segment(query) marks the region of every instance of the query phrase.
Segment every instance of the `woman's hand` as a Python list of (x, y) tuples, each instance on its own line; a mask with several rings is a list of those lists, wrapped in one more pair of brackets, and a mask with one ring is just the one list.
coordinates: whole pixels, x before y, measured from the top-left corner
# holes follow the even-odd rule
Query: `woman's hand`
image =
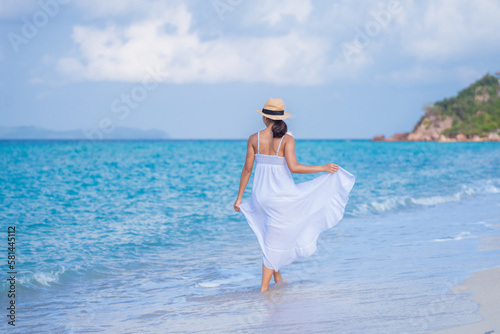
[(339, 166), (335, 164), (331, 163), (329, 163), (323, 166), (324, 167), (324, 171), (327, 172), (334, 173), (338, 170)]
[(241, 199), (237, 199), (234, 204), (233, 206), (235, 210), (235, 211), (240, 212), (240, 207), (239, 207), (241, 203)]

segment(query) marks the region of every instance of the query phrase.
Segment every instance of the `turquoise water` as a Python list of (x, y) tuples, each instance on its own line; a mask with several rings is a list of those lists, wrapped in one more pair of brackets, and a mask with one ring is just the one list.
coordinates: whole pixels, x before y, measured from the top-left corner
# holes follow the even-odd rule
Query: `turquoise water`
[[(481, 237), (500, 233), (494, 226), (500, 224), (500, 143), (447, 143), (296, 140), (297, 161), (311, 165), (335, 162), (357, 176), (344, 217), (339, 225), (320, 235), (317, 253), (307, 259), (301, 260), (281, 269), (289, 284), (265, 294), (260, 294), (261, 252), (256, 238), (242, 215), (233, 210), (247, 141), (122, 141), (87, 144), (68, 141), (0, 141), (0, 193), (4, 273), (7, 277), (7, 226), (16, 226), (17, 309), (15, 330), (6, 324), (8, 282), (1, 280), (2, 328), (24, 333), (77, 333), (84, 332), (129, 333), (259, 333), (269, 330), (280, 333), (301, 333), (308, 329), (318, 333), (421, 333), (478, 320), (474, 312), (477, 306), (464, 295), (451, 295), (447, 290), (477, 270), (500, 265), (500, 251), (478, 251)], [(320, 174), (295, 175), (296, 182), (308, 180)], [(251, 179), (243, 200), (250, 199)]]

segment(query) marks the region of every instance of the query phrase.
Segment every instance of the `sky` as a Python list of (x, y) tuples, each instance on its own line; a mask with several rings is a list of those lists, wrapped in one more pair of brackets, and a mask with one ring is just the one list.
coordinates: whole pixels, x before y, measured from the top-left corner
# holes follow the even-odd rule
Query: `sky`
[(416, 1), (324, 0), (140, 0), (0, 0), (0, 126), (37, 126), (54, 130), (82, 129), (89, 137), (108, 134), (117, 126), (164, 130), (174, 139), (242, 139), (264, 128), (261, 116), (255, 111), (262, 108), (268, 98), (282, 98), (291, 117), (285, 121), (297, 139), (368, 139), (380, 134), (389, 136), (397, 132), (409, 132), (424, 113), (424, 106), (453, 95), (488, 73), (500, 71), (500, 2), (496, 0), (424, 0)]

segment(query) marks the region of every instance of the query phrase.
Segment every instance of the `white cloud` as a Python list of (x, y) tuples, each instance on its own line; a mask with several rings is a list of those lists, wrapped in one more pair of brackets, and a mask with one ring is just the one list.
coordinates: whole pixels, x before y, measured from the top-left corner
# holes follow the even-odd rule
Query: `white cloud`
[[(104, 29), (92, 27), (75, 26), (72, 37), (78, 48), (77, 54), (59, 59), (58, 68), (62, 74), (75, 80), (116, 81), (141, 81), (149, 66), (158, 66), (170, 74), (165, 81), (176, 83), (201, 82), (209, 83), (238, 81), (243, 82), (266, 82), (278, 84), (296, 84), (305, 85), (318, 84), (331, 79), (331, 75), (339, 76), (353, 73), (342, 58), (330, 62), (328, 58), (329, 44), (317, 37), (295, 30), (290, 30), (286, 33), (278, 36), (254, 37), (222, 37), (203, 41), (192, 27), (192, 15), (183, 4), (163, 11), (159, 18), (140, 21), (124, 27), (111, 25)], [(350, 67), (355, 69), (364, 65), (363, 56)]]
[(459, 0), (443, 0), (439, 1), (429, 1), (412, 3), (409, 9), (412, 15), (408, 15), (400, 32), (401, 43), (407, 53), (422, 61), (446, 61), (463, 58), (479, 52), (498, 50), (499, 46), (495, 42), (500, 40), (500, 3), (496, 0), (479, 0), (475, 1)]
[[(145, 3), (132, 0), (89, 0), (75, 3), (88, 16), (99, 19), (100, 26), (90, 25), (78, 25), (73, 28), (72, 38), (75, 44), (74, 51), (58, 60), (57, 67), (64, 79), (99, 81), (141, 81), (149, 66), (160, 67), (170, 75), (164, 81), (173, 83), (258, 82), (285, 84), (314, 85), (351, 78), (361, 80), (369, 74), (379, 81), (398, 82), (429, 82), (438, 80), (451, 73), (461, 80), (466, 80), (479, 71), (469, 63), (458, 64), (461, 61), (475, 59), (483, 53), (491, 53), (500, 48), (491, 41), (500, 39), (500, 4), (493, 0), (479, 0), (473, 3), (462, 0), (423, 1), (399, 0), (402, 10), (392, 16), (384, 27), (348, 61), (344, 58), (342, 46), (357, 39), (358, 33), (375, 20), (374, 15), (391, 7), (392, 0), (365, 5), (362, 0), (340, 0), (333, 4), (314, 4), (309, 0), (260, 0), (247, 4), (233, 15), (242, 15), (242, 20), (219, 21), (215, 11), (210, 5), (202, 7), (214, 11), (212, 16), (205, 13), (195, 17), (182, 1), (149, 0)], [(202, 27), (213, 27), (212, 23), (205, 25), (196, 19), (213, 20), (217, 23), (215, 31), (201, 31)], [(222, 33), (226, 29), (231, 30), (229, 34)]]
[(257, 1), (252, 3), (252, 6), (255, 6), (255, 18), (260, 18), (260, 20), (268, 23), (271, 25), (275, 25), (288, 15), (294, 17), (297, 22), (302, 23), (308, 18), (312, 10), (311, 0), (266, 0), (262, 1)]

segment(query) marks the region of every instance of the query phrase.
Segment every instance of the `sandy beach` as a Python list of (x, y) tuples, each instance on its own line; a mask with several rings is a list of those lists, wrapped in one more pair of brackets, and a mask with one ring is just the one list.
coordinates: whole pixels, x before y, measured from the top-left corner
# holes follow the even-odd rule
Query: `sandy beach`
[(495, 333), (500, 333), (500, 303), (499, 299), (500, 293), (500, 268), (496, 268), (475, 272), (473, 276), (465, 280), (463, 284), (458, 285), (452, 288), (452, 293), (472, 293), (471, 299), (479, 304), (479, 308), (477, 313), (482, 319), (481, 321), (469, 324), (434, 332), (436, 334), (457, 334), (486, 333), (490, 334)]
[[(451, 293), (473, 293), (470, 297), (473, 301), (479, 304), (479, 308), (477, 314), (483, 319), (477, 322), (434, 332), (436, 334), (460, 334), (483, 333), (487, 334), (500, 333), (500, 267), (475, 272), (472, 277), (468, 278), (461, 284), (455, 286), (451, 289)], [(500, 235), (496, 235), (483, 238), (478, 246), (481, 251), (491, 251), (500, 249)], [(500, 224), (494, 227), (500, 228)]]

